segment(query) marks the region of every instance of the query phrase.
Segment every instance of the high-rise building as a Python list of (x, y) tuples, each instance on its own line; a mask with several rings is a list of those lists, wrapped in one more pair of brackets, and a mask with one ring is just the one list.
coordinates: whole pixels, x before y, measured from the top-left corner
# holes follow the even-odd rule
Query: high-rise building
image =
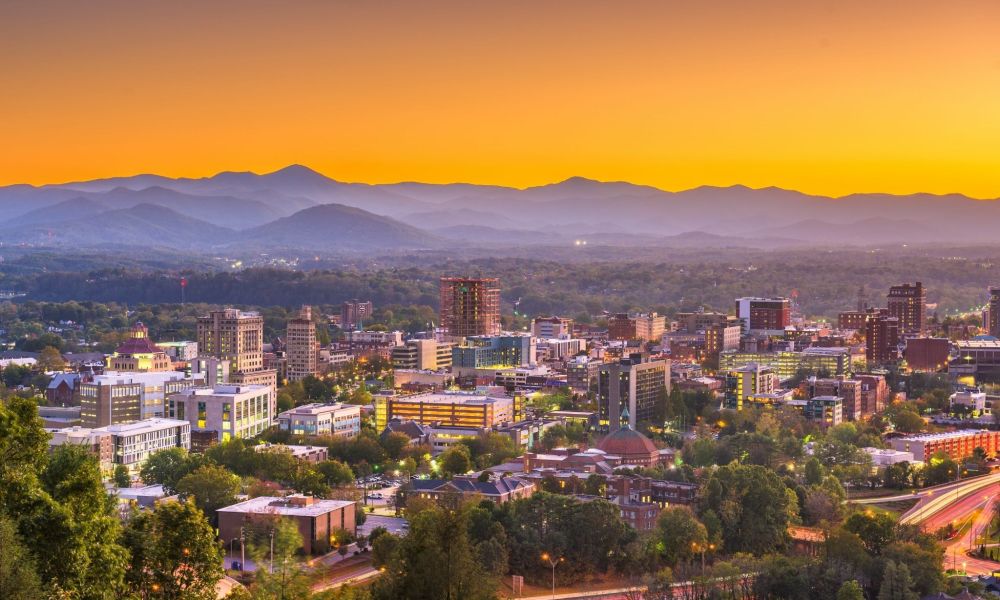
[(872, 364), (885, 364), (894, 361), (898, 358), (898, 347), (900, 335), (900, 323), (898, 318), (880, 311), (870, 313), (866, 321), (865, 329), (866, 345), (866, 360)]
[(791, 322), (791, 303), (789, 299), (781, 297), (771, 298), (744, 297), (736, 299), (735, 303), (737, 316), (743, 324), (744, 331), (772, 332), (780, 335)]
[(613, 315), (608, 321), (608, 338), (612, 340), (626, 341), (631, 340), (648, 341), (659, 340), (666, 329), (666, 318), (653, 312), (635, 314), (621, 313)]
[(199, 318), (197, 324), (198, 347), (201, 354), (227, 360), (231, 362), (231, 373), (259, 371), (263, 369), (263, 318), (257, 312), (245, 312), (232, 308), (222, 310), (212, 311), (209, 315)]
[(888, 315), (899, 320), (900, 333), (920, 333), (925, 327), (926, 294), (922, 285), (919, 281), (912, 285), (908, 283), (891, 287), (887, 297)]
[(312, 319), (311, 307), (303, 306), (297, 318), (290, 319), (286, 328), (286, 378), (290, 381), (298, 381), (318, 373), (318, 344), (316, 336), (316, 326)]
[(996, 337), (1000, 337), (1000, 287), (990, 287), (989, 292), (990, 296), (988, 305), (986, 325), (989, 335)]
[(641, 354), (633, 354), (616, 362), (601, 365), (598, 375), (598, 425), (602, 431), (616, 431), (624, 427), (636, 428), (638, 422), (653, 420), (656, 402), (661, 396), (670, 392), (670, 360), (652, 360)]
[(497, 278), (479, 278), (441, 277), (440, 282), (440, 312), (441, 326), (446, 329), (451, 337), (462, 337), (497, 334), (500, 330), (500, 286)]
[(362, 301), (356, 299), (343, 302), (341, 309), (341, 328), (344, 330), (350, 330), (360, 328), (366, 319), (372, 315), (373, 311), (373, 305), (371, 301)]
[(120, 345), (108, 359), (108, 369), (114, 371), (147, 372), (159, 372), (171, 370), (172, 362), (164, 350), (149, 340), (147, 328), (142, 322), (138, 322), (130, 329), (128, 339)]

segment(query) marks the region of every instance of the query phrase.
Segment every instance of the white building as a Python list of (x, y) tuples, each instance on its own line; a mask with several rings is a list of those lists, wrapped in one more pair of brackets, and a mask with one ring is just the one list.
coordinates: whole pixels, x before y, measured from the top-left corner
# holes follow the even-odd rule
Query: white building
[(169, 342), (160, 342), (156, 344), (160, 348), (170, 357), (177, 362), (186, 362), (194, 359), (198, 357), (198, 345), (196, 341), (171, 341)]
[(169, 396), (167, 404), (168, 415), (172, 418), (187, 421), (194, 431), (217, 433), (219, 442), (233, 438), (249, 438), (258, 435), (273, 425), (275, 412), (274, 400), (269, 386), (261, 385), (217, 385), (213, 387), (192, 388)]
[(360, 429), (361, 415), (360, 406), (337, 403), (328, 404), (318, 403), (314, 403), (299, 406), (278, 415), (278, 425), (281, 430), (290, 432), (295, 435), (332, 435), (338, 437), (350, 438), (358, 435)]
[(553, 316), (554, 317), (539, 317), (534, 319), (532, 323), (532, 335), (537, 338), (551, 339), (552, 338), (566, 338), (571, 336), (573, 321), (569, 318)]
[(987, 400), (986, 393), (974, 389), (970, 390), (966, 390), (954, 393), (949, 398), (951, 407), (960, 406), (968, 407), (972, 410), (982, 414), (990, 414), (990, 410), (986, 406)]
[(187, 422), (162, 418), (153, 418), (129, 423), (115, 424), (98, 428), (73, 427), (55, 430), (50, 430), (51, 438), (49, 444), (53, 446), (69, 443), (83, 445), (96, 454), (102, 466), (122, 464), (135, 472), (150, 455), (160, 450), (176, 447), (190, 449), (190, 426)]
[(548, 338), (546, 339), (540, 339), (536, 342), (538, 355), (545, 360), (556, 361), (567, 361), (586, 349), (586, 343), (583, 339), (563, 338)]
[(352, 343), (398, 346), (403, 344), (403, 333), (400, 331), (394, 331), (390, 332), (384, 331), (346, 331), (344, 334), (344, 341)]
[(915, 463), (914, 454), (910, 452), (891, 449), (883, 449), (871, 447), (866, 447), (862, 449), (872, 457), (873, 466), (880, 468), (903, 462), (911, 463)]
[(441, 342), (431, 339), (415, 339), (406, 341), (404, 345), (394, 347), (391, 355), (393, 367), (397, 369), (422, 370), (435, 371), (451, 367), (452, 363), (452, 344)]

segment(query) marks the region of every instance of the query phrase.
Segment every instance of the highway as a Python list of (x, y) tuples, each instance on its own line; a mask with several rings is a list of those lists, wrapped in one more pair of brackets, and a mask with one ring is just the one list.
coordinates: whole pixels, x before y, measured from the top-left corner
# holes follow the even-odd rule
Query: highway
[[(975, 547), (975, 537), (988, 529), (993, 512), (993, 504), (1000, 496), (1000, 473), (995, 473), (983, 477), (938, 487), (915, 494), (879, 499), (883, 502), (919, 498), (919, 502), (900, 517), (900, 523), (920, 524), (926, 532), (933, 533), (951, 523), (957, 528), (962, 528), (962, 534), (945, 542), (945, 568), (963, 571), (970, 575), (987, 575), (1000, 568), (1000, 563), (968, 556), (967, 552)], [(974, 514), (974, 521), (969, 527), (967, 521)], [(871, 505), (875, 502), (864, 502)]]

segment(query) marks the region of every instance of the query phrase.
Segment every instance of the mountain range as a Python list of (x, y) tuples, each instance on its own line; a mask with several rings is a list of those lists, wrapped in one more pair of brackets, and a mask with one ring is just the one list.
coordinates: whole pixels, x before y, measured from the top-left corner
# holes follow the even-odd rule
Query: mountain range
[(567, 245), (669, 247), (744, 247), (767, 248), (812, 245), (870, 245), (910, 243), (994, 243), (994, 228), (1000, 225), (1000, 202), (957, 195), (854, 194), (836, 199), (777, 188), (703, 187), (677, 192), (624, 182), (601, 182), (576, 176), (558, 183), (522, 189), (490, 185), (417, 183), (371, 184), (338, 182), (306, 167), (295, 165), (271, 173), (223, 172), (207, 178), (170, 178), (157, 175), (141, 175), (39, 186), (19, 184), (0, 188), (0, 243), (68, 247), (141, 246), (203, 251), (248, 251), (281, 249), (336, 253), (386, 250)]

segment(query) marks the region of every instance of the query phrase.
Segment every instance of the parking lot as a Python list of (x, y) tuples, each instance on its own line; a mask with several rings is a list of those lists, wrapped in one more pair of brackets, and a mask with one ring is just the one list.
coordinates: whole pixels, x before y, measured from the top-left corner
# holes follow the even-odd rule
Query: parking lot
[(367, 518), (364, 524), (358, 527), (358, 534), (363, 535), (370, 535), (371, 531), (377, 527), (382, 527), (391, 533), (398, 535), (405, 535), (408, 531), (408, 522), (402, 518), (370, 514)]

